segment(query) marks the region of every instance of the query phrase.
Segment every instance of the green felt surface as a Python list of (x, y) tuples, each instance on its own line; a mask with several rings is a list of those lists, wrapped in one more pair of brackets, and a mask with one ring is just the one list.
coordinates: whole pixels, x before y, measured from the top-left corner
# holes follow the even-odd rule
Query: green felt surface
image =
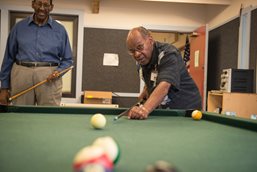
[(190, 172), (195, 171), (199, 172), (244, 171), (256, 171), (257, 167), (257, 132), (205, 120), (195, 121), (190, 118), (174, 115), (167, 116), (157, 115), (152, 116), (147, 120), (129, 120), (124, 117), (115, 122), (113, 121), (114, 115), (106, 113), (107, 125), (104, 130), (96, 130), (91, 127), (90, 122), (91, 114), (73, 114), (41, 113), (16, 113), (10, 112), (0, 114), (0, 171), (7, 172), (27, 172), (31, 171), (35, 172), (71, 172), (73, 158), (78, 151), (85, 146), (89, 146), (96, 138), (103, 136), (112, 136), (119, 144), (121, 151), (121, 156), (120, 160), (115, 167), (115, 172), (143, 172), (146, 166), (160, 159), (165, 160), (173, 164), (182, 172)]

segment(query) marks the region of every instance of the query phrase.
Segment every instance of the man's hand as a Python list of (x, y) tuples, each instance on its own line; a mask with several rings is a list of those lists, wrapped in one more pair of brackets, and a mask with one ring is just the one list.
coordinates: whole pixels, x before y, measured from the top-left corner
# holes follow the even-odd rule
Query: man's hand
[[(129, 111), (128, 116), (129, 119), (147, 119), (149, 115), (163, 100), (166, 95), (167, 95), (171, 84), (165, 81), (163, 81), (158, 84), (158, 85), (144, 104), (145, 105), (135, 106)], [(145, 88), (144, 90), (146, 90)], [(141, 95), (143, 95), (142, 93)]]
[(10, 95), (8, 89), (1, 89), (0, 92), (0, 104), (7, 105), (9, 104), (9, 99)]
[(48, 76), (47, 80), (48, 82), (54, 80), (54, 79), (59, 77), (59, 75), (60, 75), (58, 71), (54, 71), (53, 73)]
[(142, 105), (138, 106), (135, 106), (129, 111), (128, 116), (129, 119), (138, 119), (140, 120), (147, 119), (150, 112)]

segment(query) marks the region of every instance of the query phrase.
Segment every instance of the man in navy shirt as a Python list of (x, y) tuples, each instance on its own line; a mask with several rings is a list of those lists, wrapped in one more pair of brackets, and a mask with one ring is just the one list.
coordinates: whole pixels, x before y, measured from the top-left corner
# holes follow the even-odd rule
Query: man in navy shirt
[(72, 53), (67, 33), (65, 29), (62, 25), (51, 18), (50, 13), (53, 9), (54, 6), (51, 0), (32, 0), (32, 7), (34, 10), (34, 14), (17, 23), (12, 29), (8, 37), (5, 53), (0, 74), (1, 87), (0, 100), (0, 104), (8, 104), (9, 97), (18, 93), (46, 79), (50, 81), (42, 85), (13, 100), (13, 104), (24, 105), (59, 105), (61, 101), (62, 91), (62, 78), (57, 76), (59, 72), (71, 66), (73, 62), (72, 59)]
[(179, 51), (173, 46), (169, 44), (165, 43), (161, 43), (154, 40), (151, 35), (149, 31), (143, 27), (136, 27), (131, 30), (128, 34), (127, 39), (127, 47), (130, 55), (137, 61), (138, 65), (138, 69), (141, 79), (143, 79), (145, 83), (144, 89), (138, 98), (141, 100), (146, 99), (146, 102), (142, 105), (133, 107), (128, 114), (129, 119), (146, 119), (153, 110), (158, 107), (162, 108), (179, 109), (197, 109), (201, 110), (202, 107), (201, 102), (201, 97), (198, 89), (195, 83), (189, 74), (184, 63)]

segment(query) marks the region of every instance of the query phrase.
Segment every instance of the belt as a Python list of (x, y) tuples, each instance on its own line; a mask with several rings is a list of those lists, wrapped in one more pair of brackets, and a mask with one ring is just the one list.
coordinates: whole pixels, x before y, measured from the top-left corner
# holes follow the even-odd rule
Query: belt
[(19, 65), (29, 67), (48, 67), (55, 66), (59, 66), (59, 63), (45, 62), (28, 62), (16, 61), (16, 64)]

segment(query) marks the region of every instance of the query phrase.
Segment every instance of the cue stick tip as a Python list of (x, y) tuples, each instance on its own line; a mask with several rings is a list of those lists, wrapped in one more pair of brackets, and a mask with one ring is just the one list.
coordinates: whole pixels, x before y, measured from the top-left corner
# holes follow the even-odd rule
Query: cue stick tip
[(119, 116), (115, 116), (113, 120), (116, 121), (121, 117), (124, 115), (117, 115)]
[(117, 115), (116, 117), (114, 117), (113, 121), (117, 121), (118, 119)]
[(114, 118), (113, 120), (116, 121), (127, 113), (127, 110), (123, 112), (115, 117)]

